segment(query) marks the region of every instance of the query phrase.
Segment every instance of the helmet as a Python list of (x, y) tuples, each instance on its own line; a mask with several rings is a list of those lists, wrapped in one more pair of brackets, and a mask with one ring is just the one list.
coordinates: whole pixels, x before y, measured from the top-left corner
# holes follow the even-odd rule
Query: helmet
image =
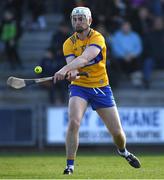
[(71, 18), (73, 15), (86, 15), (84, 16), (88, 19), (91, 18), (91, 12), (89, 8), (85, 7), (77, 7), (73, 9), (71, 14)]

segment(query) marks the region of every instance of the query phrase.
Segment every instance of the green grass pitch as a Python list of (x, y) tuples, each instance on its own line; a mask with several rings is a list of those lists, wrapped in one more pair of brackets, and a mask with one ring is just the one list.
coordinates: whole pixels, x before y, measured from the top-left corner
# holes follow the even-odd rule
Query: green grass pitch
[(135, 169), (130, 166), (124, 159), (119, 156), (114, 154), (100, 153), (78, 153), (76, 161), (76, 165), (74, 174), (68, 176), (62, 174), (65, 167), (65, 157), (64, 153), (33, 153), (0, 153), (0, 179), (160, 179), (164, 178), (164, 154), (157, 155), (149, 154), (151, 155), (141, 154), (137, 154), (143, 166), (139, 169)]

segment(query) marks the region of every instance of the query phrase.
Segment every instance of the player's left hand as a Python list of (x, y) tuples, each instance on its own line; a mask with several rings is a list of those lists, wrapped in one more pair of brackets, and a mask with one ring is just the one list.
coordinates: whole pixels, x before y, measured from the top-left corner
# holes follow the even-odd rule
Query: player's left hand
[(66, 68), (63, 68), (61, 69), (54, 74), (54, 81), (53, 79), (54, 83), (55, 83), (60, 80), (64, 80), (66, 76), (67, 72), (65, 69)]
[(80, 72), (77, 70), (71, 70), (73, 71), (69, 71), (67, 74), (67, 77), (65, 78), (69, 81), (72, 81), (81, 77), (77, 76), (77, 74)]

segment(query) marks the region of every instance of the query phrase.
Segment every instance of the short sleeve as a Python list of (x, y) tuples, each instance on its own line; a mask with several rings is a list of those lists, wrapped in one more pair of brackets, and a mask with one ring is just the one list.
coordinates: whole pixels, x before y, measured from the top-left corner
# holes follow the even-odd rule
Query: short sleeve
[(89, 46), (95, 46), (99, 48), (101, 51), (103, 49), (105, 45), (105, 41), (103, 36), (99, 33), (96, 34), (91, 37)]
[(70, 56), (75, 56), (74, 52), (73, 51), (73, 43), (72, 42), (69, 38), (64, 42), (63, 47), (63, 53), (66, 58)]

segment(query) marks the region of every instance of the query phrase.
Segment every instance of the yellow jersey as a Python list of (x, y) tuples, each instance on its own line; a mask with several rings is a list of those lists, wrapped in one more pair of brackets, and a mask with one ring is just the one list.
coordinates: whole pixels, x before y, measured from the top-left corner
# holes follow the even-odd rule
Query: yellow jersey
[(76, 32), (64, 42), (63, 47), (63, 52), (65, 57), (74, 56), (75, 58), (81, 55), (87, 46), (95, 46), (99, 48), (100, 49), (100, 53), (93, 59), (84, 67), (78, 69), (80, 73), (81, 72), (88, 72), (89, 76), (90, 77), (86, 77), (82, 76), (78, 79), (75, 80), (71, 82), (71, 84), (92, 88), (101, 87), (105, 86), (109, 84), (108, 79), (108, 77), (106, 69), (106, 46), (104, 38), (100, 33), (92, 29), (91, 29), (88, 35), (85, 39), (86, 40), (80, 40), (78, 37)]

